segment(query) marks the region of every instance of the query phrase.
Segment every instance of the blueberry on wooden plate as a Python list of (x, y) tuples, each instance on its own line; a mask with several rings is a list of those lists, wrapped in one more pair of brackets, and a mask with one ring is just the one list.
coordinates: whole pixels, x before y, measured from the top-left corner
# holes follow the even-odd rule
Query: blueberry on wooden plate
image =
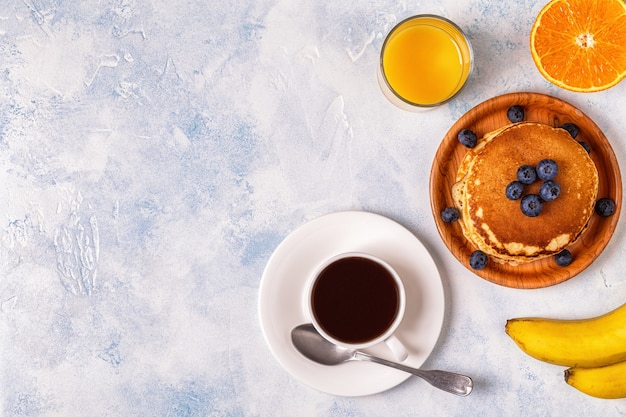
[(561, 126), (561, 128), (567, 131), (573, 137), (571, 138), (575, 138), (579, 135), (579, 130), (578, 126), (573, 123), (566, 123)]
[(488, 258), (486, 254), (482, 251), (480, 250), (476, 250), (470, 255), (470, 259), (469, 262), (471, 267), (476, 270), (481, 270), (485, 268), (487, 266), (488, 262)]
[(443, 221), (447, 223), (450, 223), (458, 220), (460, 216), (459, 210), (457, 208), (453, 207), (448, 207), (443, 210), (442, 210), (440, 214)]
[(554, 255), (554, 259), (557, 265), (562, 266), (566, 266), (570, 265), (573, 260), (573, 256), (569, 250), (565, 249), (560, 252)]
[(523, 121), (525, 117), (525, 112), (523, 107), (518, 105), (515, 105), (510, 107), (507, 111), (507, 118), (513, 123), (515, 123)]
[(477, 136), (473, 131), (464, 128), (460, 131), (459, 132), (457, 136), (458, 141), (464, 146), (468, 148), (474, 148), (477, 144)]
[(602, 217), (608, 217), (615, 213), (615, 203), (612, 199), (608, 198), (601, 198), (596, 202), (595, 209), (596, 213)]

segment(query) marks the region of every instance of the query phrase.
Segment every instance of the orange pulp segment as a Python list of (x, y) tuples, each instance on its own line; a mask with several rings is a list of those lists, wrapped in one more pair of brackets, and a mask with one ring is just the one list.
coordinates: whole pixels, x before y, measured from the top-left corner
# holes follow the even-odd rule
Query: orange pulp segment
[(622, 0), (552, 0), (540, 11), (532, 28), (530, 41), (532, 57), (542, 75), (557, 86), (573, 91), (582, 92), (590, 92), (604, 90), (617, 84), (626, 76), (626, 2)]

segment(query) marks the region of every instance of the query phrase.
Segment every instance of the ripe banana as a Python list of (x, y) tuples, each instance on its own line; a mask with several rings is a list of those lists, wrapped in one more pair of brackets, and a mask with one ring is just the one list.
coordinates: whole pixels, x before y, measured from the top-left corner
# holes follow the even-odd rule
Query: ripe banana
[(588, 368), (605, 366), (626, 360), (626, 303), (616, 309), (598, 317), (574, 320), (563, 320), (540, 318), (520, 318), (508, 320), (505, 328), (506, 332), (525, 353), (537, 359), (553, 364), (571, 367), (583, 367)]
[(584, 368), (576, 367), (565, 370), (565, 381), (570, 385), (582, 392), (594, 397), (606, 399), (626, 398), (626, 361), (602, 367), (594, 368)]

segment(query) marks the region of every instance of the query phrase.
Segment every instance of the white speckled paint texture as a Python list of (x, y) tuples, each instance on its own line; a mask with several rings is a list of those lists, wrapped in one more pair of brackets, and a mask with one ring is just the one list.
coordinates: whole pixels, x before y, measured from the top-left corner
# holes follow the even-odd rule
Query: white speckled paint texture
[[(555, 95), (575, 105), (594, 119), (609, 139), (620, 162), (625, 161), (626, 107), (622, 106), (626, 83), (596, 94), (572, 94), (548, 84), (534, 67), (528, 46), (530, 27), (544, 1), (324, 1), (84, 0), (8, 0), (0, 9), (0, 356), (0, 415), (5, 416), (341, 416), (614, 416), (626, 414), (626, 402), (591, 399), (565, 385), (561, 369), (526, 357), (504, 334), (505, 320), (517, 316), (583, 317), (602, 313), (626, 301), (623, 221), (603, 254), (581, 275), (556, 287), (529, 291), (506, 289), (483, 281), (461, 266), (440, 241), (430, 210), (428, 191), (430, 166), (440, 140), (455, 120), (483, 100), (508, 92), (531, 91)], [(307, 388), (282, 369), (266, 345), (258, 322), (258, 290), (263, 269), (275, 247), (295, 228), (319, 215), (347, 209), (378, 212), (406, 226), (426, 245), (440, 268), (447, 298), (446, 317), (440, 340), (424, 367), (454, 370), (475, 377), (475, 391), (467, 398), (452, 397), (414, 378), (386, 392), (361, 398), (334, 397)], [(454, 101), (427, 113), (415, 114), (395, 109), (382, 95), (375, 80), (380, 48), (387, 31), (402, 18), (421, 13), (438, 13), (456, 22), (469, 36), (475, 52), (475, 69), (465, 89)]]

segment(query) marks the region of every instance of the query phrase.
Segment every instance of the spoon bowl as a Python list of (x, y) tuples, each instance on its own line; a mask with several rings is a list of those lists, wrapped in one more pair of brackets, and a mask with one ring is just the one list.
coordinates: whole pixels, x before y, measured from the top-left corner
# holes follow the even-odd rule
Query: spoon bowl
[(425, 370), (414, 368), (380, 358), (358, 350), (345, 348), (331, 343), (318, 333), (312, 324), (303, 324), (294, 328), (291, 333), (292, 343), (301, 354), (311, 360), (322, 365), (333, 366), (349, 361), (356, 360), (368, 361), (391, 367), (418, 376), (433, 386), (455, 395), (466, 396), (470, 394), (473, 388), (473, 382), (470, 377), (446, 371), (436, 370)]

